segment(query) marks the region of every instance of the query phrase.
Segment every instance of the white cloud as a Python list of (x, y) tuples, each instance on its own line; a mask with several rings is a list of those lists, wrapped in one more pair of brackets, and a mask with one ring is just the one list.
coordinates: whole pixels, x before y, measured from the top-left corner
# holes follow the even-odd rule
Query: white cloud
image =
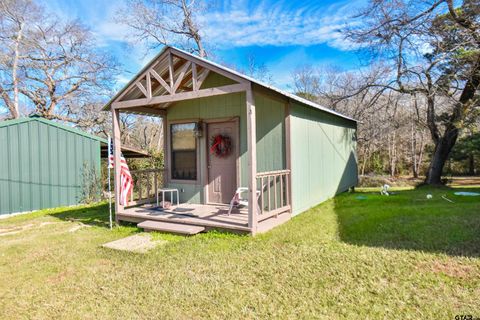
[(124, 75), (120, 75), (116, 77), (116, 82), (119, 86), (123, 86), (127, 84), (131, 79)]
[[(274, 75), (275, 84), (285, 89), (291, 81), (291, 73), (293, 66), (308, 63), (315, 63), (315, 58), (309, 56), (303, 47), (312, 45), (325, 44), (343, 51), (348, 51), (357, 47), (344, 38), (339, 29), (351, 22), (349, 18), (365, 0), (345, 1), (331, 5), (326, 5), (321, 1), (308, 1), (304, 3), (288, 0), (281, 1), (269, 0), (225, 0), (220, 2), (219, 6), (209, 10), (199, 17), (207, 45), (220, 49), (240, 47), (273, 45), (274, 46), (297, 46), (288, 54), (275, 61), (270, 60), (265, 63)], [(62, 17), (71, 19), (78, 18), (91, 28), (95, 35), (98, 46), (111, 51), (125, 67), (125, 74), (116, 79), (118, 86), (122, 86), (128, 82), (129, 78), (151, 59), (156, 52), (147, 50), (147, 43), (137, 43), (128, 47), (125, 36), (132, 32), (127, 26), (115, 22), (116, 11), (125, 4), (125, 0), (110, 1), (90, 0), (75, 1), (71, 0), (48, 0), (47, 6)]]
[(344, 36), (338, 31), (351, 21), (349, 17), (355, 13), (356, 7), (360, 4), (361, 0), (346, 2), (329, 6), (322, 5), (317, 2), (298, 8), (291, 8), (291, 2), (271, 2), (264, 0), (253, 4), (245, 2), (229, 4), (224, 5), (221, 10), (210, 12), (200, 17), (205, 37), (209, 43), (214, 43), (219, 46), (231, 46), (270, 45), (279, 46), (298, 45), (302, 46), (320, 44), (324, 43), (341, 50), (350, 50), (354, 48), (353, 44), (344, 38)]
[(124, 36), (129, 32), (128, 26), (115, 22), (114, 18), (119, 8), (125, 4), (123, 0), (110, 1), (110, 2), (95, 0), (69, 1), (70, 0), (49, 0), (44, 3), (49, 10), (62, 18), (66, 20), (71, 19), (78, 19), (92, 30), (99, 46), (106, 46), (111, 41), (124, 42)]
[[(344, 51), (355, 49), (357, 47), (345, 38), (338, 30), (350, 22), (349, 18), (365, 0), (357, 0), (340, 2), (332, 5), (326, 5), (319, 1), (308, 1), (304, 4), (294, 1), (256, 0), (225, 0), (199, 17), (206, 43), (214, 47), (244, 47), (253, 45), (262, 46), (268, 45), (279, 46), (307, 46), (321, 44), (325, 44)], [(126, 36), (132, 32), (126, 25), (118, 23), (114, 19), (119, 8), (125, 5), (125, 0), (111, 1), (87, 0), (80, 1), (64, 0), (49, 0), (47, 3), (49, 7), (62, 16), (70, 18), (79, 18), (91, 28), (100, 47), (126, 45)], [(149, 51), (146, 43), (137, 43), (124, 52), (124, 58), (136, 64), (140, 64), (147, 61), (150, 56), (144, 54)]]

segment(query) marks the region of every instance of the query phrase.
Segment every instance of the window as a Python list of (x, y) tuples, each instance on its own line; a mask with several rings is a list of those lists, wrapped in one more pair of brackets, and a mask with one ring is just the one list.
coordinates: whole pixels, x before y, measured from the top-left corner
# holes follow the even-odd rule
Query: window
[(197, 144), (194, 131), (195, 129), (195, 123), (186, 123), (182, 124), (171, 124), (171, 175), (172, 179), (185, 180), (197, 180)]

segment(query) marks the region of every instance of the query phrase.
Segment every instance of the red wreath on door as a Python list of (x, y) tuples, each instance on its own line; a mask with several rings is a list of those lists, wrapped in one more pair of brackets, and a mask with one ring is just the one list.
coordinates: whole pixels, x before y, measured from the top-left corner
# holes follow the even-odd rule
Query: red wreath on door
[(226, 157), (230, 155), (232, 147), (231, 138), (227, 136), (219, 134), (212, 137), (211, 142), (210, 152), (220, 158)]

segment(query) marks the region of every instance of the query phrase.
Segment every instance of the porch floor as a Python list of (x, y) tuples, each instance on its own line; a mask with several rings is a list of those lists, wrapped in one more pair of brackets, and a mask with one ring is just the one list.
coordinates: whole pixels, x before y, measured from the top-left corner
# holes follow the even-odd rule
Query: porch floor
[[(118, 220), (137, 223), (149, 220), (201, 226), (206, 227), (206, 229), (219, 229), (239, 232), (244, 233), (251, 233), (251, 229), (248, 226), (248, 213), (247, 209), (234, 209), (229, 217), (228, 212), (228, 205), (221, 205), (180, 204), (179, 206), (174, 206), (168, 209), (162, 209), (156, 206), (148, 205), (137, 207), (126, 208), (117, 214)], [(257, 228), (257, 233), (265, 232), (289, 220), (291, 215), (288, 211), (275, 217), (259, 222)]]

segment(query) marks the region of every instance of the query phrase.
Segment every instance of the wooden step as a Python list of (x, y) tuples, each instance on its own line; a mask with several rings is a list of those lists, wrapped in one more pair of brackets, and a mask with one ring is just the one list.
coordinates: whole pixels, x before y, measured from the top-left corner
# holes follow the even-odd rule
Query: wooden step
[(193, 235), (201, 232), (205, 230), (205, 227), (199, 226), (176, 223), (163, 222), (159, 221), (147, 220), (137, 224), (138, 228), (142, 228), (146, 231), (158, 231), (171, 233), (189, 235)]

